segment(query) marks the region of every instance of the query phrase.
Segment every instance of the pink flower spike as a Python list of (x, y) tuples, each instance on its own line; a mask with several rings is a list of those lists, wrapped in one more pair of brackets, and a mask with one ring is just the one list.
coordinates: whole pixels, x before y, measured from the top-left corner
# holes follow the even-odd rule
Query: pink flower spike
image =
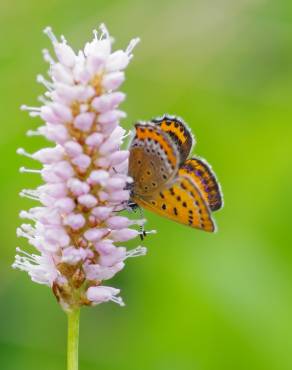
[(87, 145), (91, 147), (98, 147), (102, 142), (104, 138), (104, 136), (100, 133), (98, 133), (96, 132), (87, 137), (86, 142)]
[(69, 197), (64, 198), (60, 199), (55, 202), (54, 206), (58, 209), (63, 213), (69, 214), (70, 213), (74, 210), (75, 206), (76, 206), (74, 201)]
[(114, 245), (112, 240), (108, 239), (104, 239), (94, 243), (95, 248), (99, 253), (104, 255), (107, 254), (113, 253), (116, 247)]
[(49, 106), (42, 106), (40, 115), (43, 120), (49, 122), (53, 124), (55, 124), (59, 123), (59, 117), (54, 113), (52, 108)]
[(92, 210), (92, 214), (98, 219), (102, 221), (109, 217), (112, 212), (112, 207), (98, 206), (100, 207), (96, 207)]
[(116, 297), (120, 292), (120, 290), (109, 287), (103, 286), (99, 286), (95, 287), (90, 287), (87, 291), (87, 297), (94, 305), (99, 304), (103, 302), (112, 301), (122, 306), (124, 306), (124, 304), (121, 298), (120, 297)]
[(54, 198), (58, 199), (66, 196), (68, 190), (65, 184), (63, 183), (56, 183), (54, 184), (49, 184), (43, 185), (37, 188), (37, 191), (40, 193), (44, 193)]
[(63, 263), (66, 263), (70, 265), (74, 265), (81, 261), (86, 259), (88, 255), (87, 251), (86, 250), (82, 248), (76, 249), (76, 248), (72, 246), (66, 247), (68, 248), (63, 249), (62, 260)]
[(114, 72), (108, 74), (103, 78), (102, 85), (106, 90), (115, 90), (123, 83), (125, 78), (124, 73), (125, 72)]
[(88, 241), (95, 242), (103, 238), (108, 232), (108, 230), (106, 229), (88, 229), (84, 234), (84, 236)]
[(57, 146), (53, 148), (45, 148), (38, 151), (32, 155), (33, 158), (45, 164), (49, 164), (63, 160), (64, 156), (64, 151), (62, 147), (61, 146)]
[(66, 232), (63, 228), (57, 227), (53, 227), (49, 228), (46, 228), (44, 231), (44, 236), (47, 241), (61, 246), (62, 247), (64, 247), (68, 245), (70, 241), (70, 239)]
[(107, 171), (103, 170), (95, 170), (91, 172), (88, 178), (88, 183), (91, 184), (105, 184), (105, 181), (109, 178), (109, 174)]
[(127, 183), (127, 178), (125, 177), (119, 177), (115, 176), (108, 179), (107, 184), (106, 182), (108, 192), (117, 191), (115, 190), (120, 190), (124, 189)]
[(60, 63), (56, 63), (51, 66), (51, 70), (52, 78), (53, 78), (58, 82), (65, 83), (63, 84), (73, 85), (74, 83), (74, 79), (70, 70), (66, 67)]
[(117, 90), (125, 78), (125, 69), (132, 57), (132, 50), (138, 40), (132, 40), (126, 50), (112, 51), (113, 38), (109, 34), (105, 26), (101, 25), (100, 30), (94, 32), (93, 40), (89, 42), (77, 54), (67, 43), (63, 35), (58, 39), (49, 27), (44, 30), (52, 42), (56, 56), (51, 56), (48, 50), (43, 50), (44, 60), (50, 64), (48, 80), (39, 75), (37, 79), (47, 90), (39, 99), (41, 107), (22, 106), (32, 117), (38, 116), (44, 121), (37, 129), (28, 131), (28, 136), (41, 136), (52, 142), (52, 147), (42, 148), (32, 155), (21, 148), (16, 152), (39, 162), (39, 167), (32, 169), (22, 167), (21, 172), (40, 174), (44, 184), (38, 186), (34, 189), (23, 189), (20, 194), (40, 204), (20, 213), (20, 217), (29, 220), (17, 229), (17, 235), (24, 238), (36, 250), (36, 254), (29, 254), (19, 249), (15, 259), (14, 267), (27, 272), (33, 281), (49, 286), (52, 290), (61, 306), (66, 312), (84, 305), (94, 305), (104, 302), (111, 301), (123, 305), (118, 289), (103, 286), (103, 280), (109, 279), (124, 268), (127, 258), (145, 254), (145, 248), (135, 248), (127, 252), (126, 247), (115, 245), (139, 236), (138, 230), (131, 229), (132, 225), (141, 225), (144, 220), (130, 220), (125, 213), (122, 217), (118, 212), (126, 208), (130, 199), (130, 193), (127, 186), (132, 180), (128, 175), (129, 150), (120, 150), (127, 133), (118, 122), (127, 115), (118, 108), (127, 95)]
[(125, 98), (125, 94), (121, 92), (113, 92), (113, 93), (106, 95), (102, 95), (93, 99), (92, 103), (91, 103), (93, 108), (98, 112), (103, 113), (107, 111), (111, 110), (120, 104)]
[(91, 163), (91, 159), (88, 155), (82, 154), (78, 156), (77, 156), (72, 159), (72, 163), (78, 167), (78, 168), (82, 170), (86, 170), (90, 165)]
[(56, 54), (57, 57), (61, 64), (63, 64), (65, 67), (72, 68), (74, 67), (76, 59), (76, 56), (72, 48), (66, 44), (64, 43), (55, 43), (54, 46)]
[(99, 263), (100, 265), (109, 267), (115, 265), (115, 264), (123, 261), (126, 257), (126, 248), (122, 247), (116, 247), (113, 253), (105, 255), (101, 255), (99, 259)]
[(110, 238), (117, 242), (124, 242), (134, 238), (138, 236), (139, 235), (139, 231), (127, 228), (126, 228), (118, 230), (113, 230), (110, 235)]
[(83, 194), (87, 194), (90, 190), (90, 187), (87, 183), (83, 182), (76, 178), (72, 178), (68, 180), (67, 185), (70, 190), (75, 196), (79, 196)]
[(80, 130), (86, 132), (88, 132), (90, 129), (96, 117), (94, 113), (90, 112), (84, 112), (86, 113), (82, 113), (77, 116), (76, 117), (74, 121), (74, 126)]
[(103, 125), (107, 125), (113, 123), (114, 123), (120, 119), (121, 118), (125, 118), (126, 116), (127, 115), (123, 112), (118, 110), (112, 110), (104, 113), (102, 113), (99, 115), (98, 122)]
[(71, 110), (66, 106), (65, 106), (62, 104), (56, 102), (50, 105), (55, 115), (59, 118), (60, 122), (67, 123), (65, 122), (70, 122), (72, 119), (73, 118)]
[(102, 266), (98, 264), (92, 265), (94, 264), (88, 265), (85, 267), (85, 271), (87, 279), (92, 280), (106, 280), (111, 278), (118, 272), (124, 268), (124, 264), (125, 263), (121, 262), (114, 265), (115, 266), (108, 267)]
[(129, 191), (127, 190), (118, 190), (120, 191), (115, 191), (111, 193), (110, 192), (109, 199), (114, 202), (119, 202), (119, 203), (127, 201), (129, 198)]
[(127, 218), (128, 217), (118, 216), (113, 216), (109, 218), (106, 221), (107, 226), (112, 229), (121, 229), (126, 228), (132, 224), (132, 221)]
[(86, 221), (83, 215), (82, 214), (78, 214), (70, 213), (72, 214), (68, 214), (64, 221), (65, 224), (69, 226), (74, 230), (78, 230), (81, 228), (85, 225)]
[(128, 159), (129, 155), (129, 151), (125, 150), (121, 150), (113, 153), (109, 156), (109, 159), (111, 163), (111, 165), (115, 165), (119, 164), (127, 159)]
[(47, 125), (39, 128), (39, 133), (46, 137), (49, 140), (54, 141), (59, 144), (63, 144), (67, 140), (69, 139), (69, 135), (67, 130), (66, 127), (61, 124), (51, 125), (53, 124), (47, 123)]
[(97, 199), (91, 194), (86, 194), (78, 197), (78, 203), (84, 206), (89, 209), (90, 208), (92, 208), (97, 205)]
[(75, 141), (69, 141), (64, 144), (64, 147), (68, 156), (73, 157), (75, 157), (81, 154), (82, 154), (83, 150), (82, 146), (78, 143)]
[(130, 60), (130, 59), (127, 53), (121, 50), (119, 50), (111, 54), (107, 62), (106, 66), (106, 70), (109, 72), (115, 72), (123, 69), (126, 68)]

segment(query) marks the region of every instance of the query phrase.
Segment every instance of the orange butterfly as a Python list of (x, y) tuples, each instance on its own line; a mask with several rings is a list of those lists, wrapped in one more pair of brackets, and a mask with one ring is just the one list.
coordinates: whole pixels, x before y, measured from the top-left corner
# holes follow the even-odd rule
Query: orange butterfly
[(193, 145), (194, 140), (189, 129), (181, 119), (165, 116), (148, 122), (135, 124), (136, 133), (130, 145), (129, 174), (133, 179), (131, 190), (131, 200), (135, 203), (158, 214), (183, 224), (206, 231), (213, 232), (217, 229), (210, 213), (223, 207), (221, 188), (209, 165), (201, 159), (194, 157), (187, 159)]

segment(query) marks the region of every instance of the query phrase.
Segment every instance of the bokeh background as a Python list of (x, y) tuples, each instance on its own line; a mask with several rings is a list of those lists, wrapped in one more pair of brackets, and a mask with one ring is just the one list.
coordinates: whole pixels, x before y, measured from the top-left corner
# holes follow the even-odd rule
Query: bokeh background
[(146, 257), (129, 261), (126, 268), (110, 283), (120, 288), (127, 305), (124, 309), (110, 303), (83, 310), (81, 321), (80, 370), (127, 370), (292, 370), (292, 285), (291, 188), (292, 124), (292, 3), (288, 0), (168, 0), (164, 1), (55, 0), (46, 1), (28, 0), (13, 0), (0, 2), (0, 111), (1, 123), (0, 146), (0, 200), (1, 214), (0, 239), (0, 368), (4, 370), (65, 370), (66, 319), (48, 288), (32, 283), (26, 274), (11, 269), (16, 246), (25, 242), (16, 240), (15, 229), (19, 224), (18, 211), (33, 204), (18, 197), (19, 190), (39, 184), (37, 175), (18, 174), (18, 167), (32, 164), (14, 153), (20, 145), (32, 151), (44, 144), (41, 140), (25, 137), (26, 130), (40, 123), (19, 110), (20, 104), (36, 105), (36, 98), (44, 89), (35, 83), (36, 73), (45, 73), (47, 66), (42, 59), (40, 49), (51, 46), (41, 29), (50, 24), (56, 33), (65, 35), (71, 44), (79, 49), (91, 36), (91, 30), (104, 21), (116, 39), (116, 47), (125, 47), (132, 36), (140, 36), (142, 41), (135, 51), (135, 57), (127, 71), (127, 79), (123, 87), (128, 99), (123, 106), (129, 116), (123, 123), (128, 129), (136, 119), (147, 119), (167, 112), (182, 116), (191, 126), (198, 142), (194, 152), (210, 161), (219, 178), (225, 195), (225, 208), (216, 215), (219, 232), (213, 235), (190, 229), (148, 213), (148, 227), (157, 229), (159, 233), (144, 240), (150, 251)]

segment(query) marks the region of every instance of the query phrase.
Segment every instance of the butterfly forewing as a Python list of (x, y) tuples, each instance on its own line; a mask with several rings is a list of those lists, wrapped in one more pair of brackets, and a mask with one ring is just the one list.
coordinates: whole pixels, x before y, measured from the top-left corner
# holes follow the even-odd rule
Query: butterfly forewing
[(179, 171), (179, 176), (187, 176), (191, 177), (194, 183), (196, 184), (210, 208), (212, 212), (213, 211), (219, 210), (223, 205), (222, 195), (221, 191), (220, 186), (212, 170), (210, 165), (201, 159), (193, 157), (195, 158), (188, 159), (180, 168)]
[(179, 155), (175, 146), (170, 139), (159, 127), (152, 124), (141, 124), (139, 123), (135, 125), (136, 130), (136, 134), (131, 144), (130, 156), (129, 159), (129, 174), (133, 179), (133, 194), (137, 194), (141, 196), (146, 196), (155, 192), (160, 188), (164, 186), (168, 181), (172, 180), (177, 173), (179, 164)]
[(187, 158), (192, 148), (194, 139), (189, 129), (182, 119), (165, 115), (167, 116), (151, 120), (162, 129), (171, 139), (175, 144), (179, 152), (180, 156), (180, 164), (182, 164)]
[(133, 199), (137, 204), (160, 215), (189, 226), (211, 232), (215, 231), (215, 225), (208, 207), (199, 190), (191, 179), (187, 177), (181, 176), (176, 179), (174, 183), (169, 186), (164, 188), (148, 197), (141, 198), (137, 196)]

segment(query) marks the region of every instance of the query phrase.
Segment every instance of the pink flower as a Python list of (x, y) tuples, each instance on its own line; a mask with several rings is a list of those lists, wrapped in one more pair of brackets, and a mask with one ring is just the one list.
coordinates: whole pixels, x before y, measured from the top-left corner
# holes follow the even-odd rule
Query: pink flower
[(126, 51), (120, 50), (112, 52), (112, 40), (105, 27), (101, 26), (99, 35), (95, 30), (93, 40), (85, 45), (85, 49), (75, 52), (62, 36), (60, 43), (49, 27), (44, 31), (51, 38), (56, 57), (55, 61), (46, 49), (43, 56), (50, 65), (49, 73), (51, 80), (47, 81), (41, 75), (36, 79), (48, 89), (40, 100), (44, 104), (38, 108), (22, 106), (22, 109), (29, 111), (31, 116), (38, 116), (45, 122), (35, 131), (29, 131), (28, 136), (41, 135), (54, 143), (53, 147), (41, 149), (33, 154), (29, 154), (23, 149), (18, 149), (18, 153), (38, 161), (43, 165), (39, 171), (21, 168), (21, 172), (39, 173), (45, 183), (34, 190), (25, 189), (21, 192), (22, 196), (38, 201), (42, 204), (20, 213), (20, 217), (28, 219), (30, 223), (22, 224), (17, 231), (18, 236), (25, 237), (31, 245), (36, 248), (37, 254), (30, 255), (19, 249), (13, 266), (27, 272), (33, 281), (50, 286), (64, 309), (86, 305), (94, 305), (110, 300), (122, 305), (122, 299), (118, 296), (120, 290), (102, 285), (102, 281), (111, 278), (124, 267), (124, 261), (129, 257), (144, 255), (147, 251), (143, 246), (127, 252), (125, 247), (115, 246), (115, 242), (122, 242), (135, 238), (140, 232), (131, 227), (136, 224), (141, 226), (146, 220), (133, 221), (117, 213), (129, 199), (129, 191), (125, 189), (127, 183), (131, 181), (127, 174), (128, 150), (119, 150), (126, 133), (119, 123), (126, 114), (117, 108), (125, 98), (125, 94), (117, 90), (125, 79), (124, 70), (132, 57), (132, 50), (139, 40), (135, 39), (131, 41)]

